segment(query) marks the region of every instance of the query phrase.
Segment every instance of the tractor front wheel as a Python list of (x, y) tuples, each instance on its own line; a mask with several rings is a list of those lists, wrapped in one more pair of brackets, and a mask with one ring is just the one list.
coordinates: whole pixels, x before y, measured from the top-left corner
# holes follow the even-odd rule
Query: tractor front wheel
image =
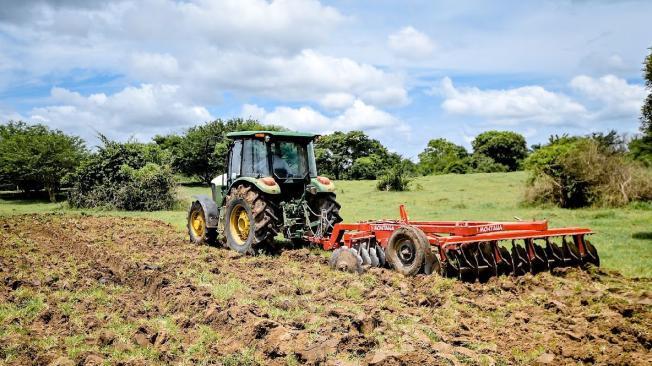
[(215, 245), (217, 237), (217, 232), (215, 228), (208, 228), (205, 213), (201, 205), (198, 201), (194, 201), (188, 211), (187, 224), (188, 231), (191, 243), (198, 244), (204, 244)]

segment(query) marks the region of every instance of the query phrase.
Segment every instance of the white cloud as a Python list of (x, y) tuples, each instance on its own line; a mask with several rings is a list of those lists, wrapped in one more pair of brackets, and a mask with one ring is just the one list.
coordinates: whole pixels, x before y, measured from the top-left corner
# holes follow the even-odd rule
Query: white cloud
[(549, 91), (540, 86), (526, 86), (517, 88), (500, 90), (482, 90), (476, 87), (462, 88), (456, 88), (449, 77), (442, 79), (440, 88), (434, 91), (443, 95), (445, 99), (442, 104), (442, 108), (448, 113), (481, 117), (500, 123), (535, 122), (550, 124), (569, 122), (576, 118), (584, 118), (587, 111), (583, 105), (574, 101), (566, 95)]
[(319, 100), (319, 104), (323, 107), (330, 110), (340, 110), (348, 107), (352, 105), (355, 100), (354, 96), (348, 93), (330, 93), (327, 94)]
[(408, 26), (390, 35), (387, 42), (390, 49), (397, 55), (402, 58), (411, 59), (418, 59), (430, 56), (433, 52), (435, 48), (435, 45), (431, 39), (425, 34), (410, 26)]
[(147, 139), (158, 133), (163, 133), (180, 129), (215, 118), (203, 107), (183, 100), (176, 85), (161, 85), (143, 84), (138, 87), (128, 87), (112, 95), (100, 93), (87, 96), (62, 88), (52, 88), (51, 96), (52, 105), (31, 109), (29, 120), (45, 124), (83, 137), (93, 141), (95, 133), (99, 132), (113, 138), (123, 138), (130, 135), (140, 138)]
[(27, 14), (34, 19), (15, 23), (10, 19), (0, 20), (0, 31), (9, 35), (7, 39), (0, 38), (0, 47), (22, 63), (11, 62), (0, 57), (0, 81), (4, 72), (41, 77), (45, 75), (73, 73), (79, 69), (126, 75), (130, 83), (172, 84), (182, 86), (180, 92), (199, 103), (211, 105), (220, 103), (222, 93), (229, 92), (267, 97), (282, 101), (320, 102), (332, 94), (346, 93), (377, 106), (400, 106), (409, 103), (402, 77), (345, 57), (336, 57), (314, 50), (328, 39), (335, 27), (348, 20), (338, 11), (315, 0), (226, 0), (220, 1), (198, 0), (181, 2), (166, 0), (134, 1), (99, 3), (92, 7), (57, 6), (45, 3), (35, 4)]
[(364, 130), (369, 131), (394, 129), (400, 132), (405, 132), (409, 130), (403, 122), (386, 112), (378, 109), (359, 100), (355, 100), (351, 105), (340, 114), (335, 116), (327, 116), (312, 108), (307, 106), (295, 108), (280, 106), (271, 111), (267, 111), (263, 108), (256, 105), (247, 104), (243, 106), (241, 115), (246, 118), (248, 117), (255, 118), (266, 124), (273, 124), (285, 127), (292, 130), (301, 130), (322, 133), (338, 131)]
[(612, 75), (606, 75), (599, 78), (595, 78), (585, 75), (581, 75), (573, 78), (570, 83), (571, 87), (589, 99), (600, 102), (598, 109), (601, 117), (623, 117), (637, 115), (640, 111), (642, 105), (647, 93), (643, 85), (635, 84), (630, 84), (625, 80)]

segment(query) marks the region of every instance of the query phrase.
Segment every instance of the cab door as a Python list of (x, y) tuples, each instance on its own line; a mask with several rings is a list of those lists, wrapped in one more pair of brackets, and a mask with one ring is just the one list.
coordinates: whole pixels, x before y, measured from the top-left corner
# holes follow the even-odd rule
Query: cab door
[(229, 151), (228, 160), (227, 178), (226, 187), (230, 187), (233, 181), (237, 178), (241, 176), (242, 158), (242, 140), (236, 140), (231, 147)]

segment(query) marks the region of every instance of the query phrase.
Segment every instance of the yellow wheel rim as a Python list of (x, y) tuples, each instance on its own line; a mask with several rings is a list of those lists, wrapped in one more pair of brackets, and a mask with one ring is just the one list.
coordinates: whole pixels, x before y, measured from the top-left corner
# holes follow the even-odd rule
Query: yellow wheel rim
[(242, 205), (238, 205), (233, 208), (229, 219), (230, 231), (233, 237), (240, 246), (245, 243), (249, 235), (250, 227), (251, 229), (249, 217), (245, 209)]
[(191, 215), (190, 223), (191, 229), (195, 237), (203, 237), (206, 226), (203, 213), (201, 210), (194, 210)]

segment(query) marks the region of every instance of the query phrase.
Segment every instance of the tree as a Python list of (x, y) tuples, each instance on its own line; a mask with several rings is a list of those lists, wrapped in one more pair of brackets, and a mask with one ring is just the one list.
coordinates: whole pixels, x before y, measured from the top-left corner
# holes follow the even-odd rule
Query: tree
[(630, 151), (630, 156), (636, 160), (641, 161), (648, 166), (652, 166), (652, 48), (650, 48), (650, 52), (646, 57), (644, 61), (643, 74), (645, 81), (646, 88), (650, 91), (641, 109), (641, 114), (640, 118), (641, 124), (640, 128), (642, 135), (631, 140), (628, 146)]
[(209, 184), (212, 178), (225, 172), (226, 157), (229, 141), (224, 137), (228, 132), (252, 130), (282, 130), (277, 126), (264, 125), (254, 120), (246, 120), (238, 118), (225, 121), (219, 119), (202, 125), (189, 128), (183, 136), (160, 136), (154, 141), (172, 150), (172, 165), (175, 170), (190, 177), (195, 177), (204, 183)]
[(316, 143), (315, 152), (317, 163), (320, 174), (328, 175), (337, 179), (375, 179), (386, 170), (395, 165), (400, 163), (402, 159), (399, 154), (391, 153), (377, 140), (371, 138), (361, 131), (353, 131), (346, 133), (338, 131), (328, 135), (321, 136)]
[(383, 170), (381, 158), (377, 154), (373, 154), (369, 156), (361, 157), (357, 158), (352, 165), (350, 174), (352, 179), (376, 179), (379, 171)]
[(52, 130), (41, 124), (29, 125), (23, 122), (15, 122), (11, 121), (5, 125), (0, 125), (0, 181), (10, 183), (27, 192), (43, 189), (47, 191), (51, 201), (55, 201), (56, 194), (60, 189), (64, 177), (75, 170), (86, 154), (86, 150), (83, 142), (79, 137), (67, 135), (58, 130)]
[(425, 150), (419, 154), (419, 170), (424, 174), (465, 173), (468, 171), (467, 163), (468, 151), (462, 146), (457, 145), (443, 138), (439, 138), (430, 140)]
[(72, 187), (68, 194), (68, 202), (72, 207), (87, 208), (99, 207), (104, 208), (130, 210), (144, 210), (148, 211), (166, 209), (171, 209), (176, 201), (174, 176), (170, 168), (165, 162), (167, 157), (165, 152), (156, 144), (130, 141), (123, 143), (112, 141), (101, 135), (100, 139), (103, 143), (98, 150), (90, 155), (69, 178)]
[(518, 169), (521, 163), (527, 154), (526, 140), (523, 136), (517, 133), (508, 131), (488, 131), (477, 135), (472, 144), (475, 154), (481, 154), (493, 159), (497, 163), (507, 166), (509, 171), (514, 171)]
[(641, 115), (640, 119), (642, 124), (641, 127), (641, 131), (647, 136), (652, 136), (652, 48), (650, 48), (650, 53), (646, 57), (644, 61), (644, 65), (643, 70), (645, 83), (646, 87), (650, 92), (647, 97), (642, 107), (641, 111)]

